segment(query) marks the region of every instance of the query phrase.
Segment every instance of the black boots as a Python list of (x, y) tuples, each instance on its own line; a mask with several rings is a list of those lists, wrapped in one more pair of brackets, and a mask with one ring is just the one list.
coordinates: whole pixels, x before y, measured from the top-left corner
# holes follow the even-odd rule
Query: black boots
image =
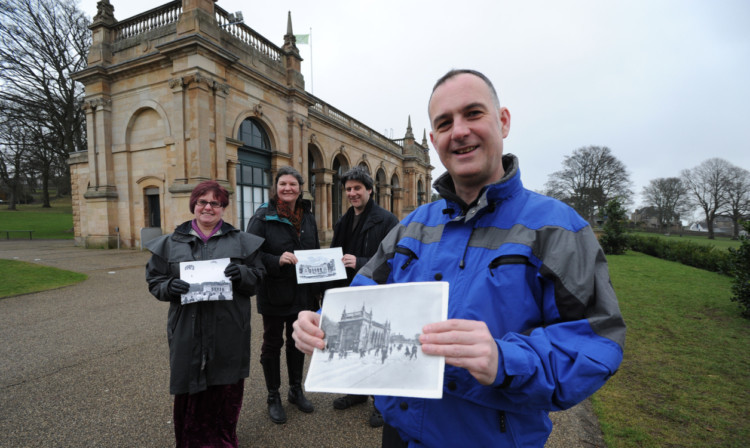
[(296, 404), (299, 410), (306, 413), (310, 413), (314, 411), (314, 405), (305, 397), (301, 387), (304, 364), (304, 354), (295, 348), (290, 349), (292, 350), (287, 350), (286, 354), (288, 371), (290, 388), (288, 394), (288, 401), (292, 404)]
[(291, 384), (288, 394), (288, 401), (292, 404), (296, 404), (299, 410), (306, 413), (310, 413), (314, 411), (314, 406), (304, 395), (300, 384)]
[(274, 423), (281, 424), (287, 421), (286, 413), (282, 405), (279, 392), (280, 382), (280, 360), (271, 358), (262, 358), (261, 361), (268, 393), (267, 403), (270, 418)]
[(267, 400), (269, 416), (274, 423), (281, 424), (285, 423), (287, 419), (286, 413), (281, 403), (280, 395), (278, 390), (272, 391), (269, 390)]
[[(268, 396), (267, 400), (269, 416), (274, 423), (281, 424), (287, 422), (287, 416), (282, 404), (279, 391), (281, 381), (280, 374), (280, 359), (268, 357), (270, 358), (261, 358), (261, 362), (268, 392)], [(314, 412), (314, 405), (305, 397), (301, 386), (304, 363), (304, 353), (295, 349), (286, 352), (290, 386), (288, 394), (288, 399), (289, 403), (296, 405), (300, 411), (307, 413)]]

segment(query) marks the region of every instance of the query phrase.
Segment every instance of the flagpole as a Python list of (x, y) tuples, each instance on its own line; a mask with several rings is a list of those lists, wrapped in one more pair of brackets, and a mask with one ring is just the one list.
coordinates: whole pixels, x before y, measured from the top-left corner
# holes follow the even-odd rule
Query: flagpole
[(314, 96), (314, 91), (313, 72), (313, 61), (312, 40), (312, 30), (310, 26), (309, 40), (310, 52), (310, 70), (311, 92)]

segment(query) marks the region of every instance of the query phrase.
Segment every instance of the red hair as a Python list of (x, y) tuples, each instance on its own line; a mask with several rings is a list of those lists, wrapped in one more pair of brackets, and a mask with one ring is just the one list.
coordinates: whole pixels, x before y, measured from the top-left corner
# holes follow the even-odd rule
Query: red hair
[(210, 192), (214, 195), (215, 199), (221, 203), (222, 207), (226, 207), (229, 202), (229, 194), (227, 190), (217, 182), (213, 180), (208, 180), (200, 183), (194, 188), (191, 194), (189, 205), (191, 213), (194, 213), (195, 206), (199, 198)]

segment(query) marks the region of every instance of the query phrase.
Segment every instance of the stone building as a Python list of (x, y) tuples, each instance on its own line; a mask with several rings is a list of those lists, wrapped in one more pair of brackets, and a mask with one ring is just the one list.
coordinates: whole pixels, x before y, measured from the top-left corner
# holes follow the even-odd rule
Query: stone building
[(176, 225), (190, 218), (188, 198), (196, 183), (214, 178), (233, 193), (224, 219), (243, 230), (257, 207), (268, 200), (274, 176), (280, 166), (291, 165), (305, 176), (304, 196), (312, 200), (322, 245), (331, 241), (333, 225), (348, 206), (338, 179), (343, 171), (358, 164), (366, 168), (376, 181), (375, 201), (401, 218), (430, 198), (432, 177), (425, 132), (419, 143), (412, 132), (410, 117), (403, 117), (407, 125), (404, 139), (389, 139), (306, 91), (290, 12), (283, 47), (278, 47), (209, 0), (176, 0), (119, 22), (109, 0), (100, 0), (92, 25), (92, 40), (87, 67), (73, 76), (85, 86), (88, 150), (70, 155), (75, 239), (77, 244), (92, 247), (138, 247), (155, 235), (172, 231)]
[(356, 311), (348, 312), (344, 309), (341, 318), (339, 322), (338, 333), (336, 340), (338, 345), (337, 351), (352, 351), (357, 352), (386, 347), (390, 343), (391, 331), (390, 322), (387, 321), (383, 323), (377, 322), (372, 319), (372, 310), (366, 312), (364, 304), (361, 309)]

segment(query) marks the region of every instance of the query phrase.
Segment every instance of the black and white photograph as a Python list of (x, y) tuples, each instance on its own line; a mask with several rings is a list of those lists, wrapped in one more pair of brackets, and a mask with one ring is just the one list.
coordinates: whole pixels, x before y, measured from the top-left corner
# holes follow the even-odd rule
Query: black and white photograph
[(325, 333), (326, 349), (316, 349), (312, 356), (305, 386), (307, 391), (371, 395), (386, 395), (428, 398), (441, 398), (445, 359), (441, 356), (429, 356), (422, 353), (419, 338), (425, 324), (447, 320), (448, 282), (420, 282), (384, 285), (337, 288), (326, 291), (321, 314), (321, 327)]
[(324, 282), (335, 280), (346, 279), (346, 270), (342, 260), (343, 254), (341, 247), (309, 250), (300, 250), (293, 252), (298, 259), (296, 274), (298, 284)]
[(181, 301), (182, 305), (203, 301), (233, 300), (232, 284), (230, 280), (225, 276), (224, 271), (230, 262), (229, 258), (184, 262), (180, 262), (180, 278), (190, 284), (190, 290), (181, 296)]

